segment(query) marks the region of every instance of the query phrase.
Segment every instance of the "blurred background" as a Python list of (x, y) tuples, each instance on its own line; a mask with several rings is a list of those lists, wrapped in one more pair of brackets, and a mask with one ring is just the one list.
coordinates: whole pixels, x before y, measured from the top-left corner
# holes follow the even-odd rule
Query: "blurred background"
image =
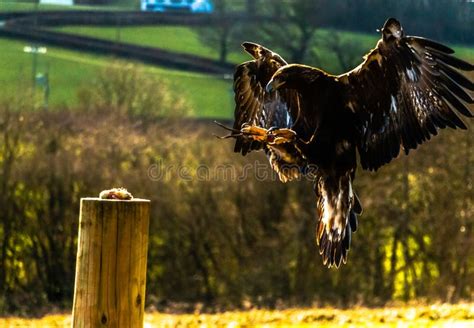
[[(152, 199), (146, 308), (172, 311), (216, 310), (259, 307), (379, 305), (396, 301), (453, 302), (474, 300), (474, 252), (473, 129), (466, 131), (447, 130), (417, 150), (372, 173), (359, 171), (355, 185), (364, 207), (346, 264), (337, 270), (324, 267), (315, 245), (316, 201), (309, 180), (283, 184), (276, 181), (262, 152), (243, 157), (232, 152), (233, 142), (217, 140), (212, 133), (223, 134), (211, 121), (231, 124), (233, 113), (232, 75), (235, 64), (251, 59), (240, 50), (242, 41), (256, 41), (280, 53), (286, 60), (314, 65), (337, 75), (360, 64), (363, 55), (376, 45), (379, 35), (376, 31), (389, 16), (399, 18), (407, 34), (425, 36), (450, 45), (460, 58), (474, 63), (474, 2), (458, 0), (359, 0), (211, 0), (58, 0), (24, 1), (0, 0), (0, 314), (33, 315), (57, 309), (69, 310), (72, 306), (80, 197), (97, 196), (101, 190), (115, 186), (126, 186), (136, 197)], [(263, 175), (254, 168), (264, 166)]]

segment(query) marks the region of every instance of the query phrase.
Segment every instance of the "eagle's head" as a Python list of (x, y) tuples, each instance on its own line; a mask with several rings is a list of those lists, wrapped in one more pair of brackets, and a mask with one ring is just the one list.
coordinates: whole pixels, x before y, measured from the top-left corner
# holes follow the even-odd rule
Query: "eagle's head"
[(290, 89), (296, 89), (303, 90), (307, 87), (311, 86), (315, 82), (321, 77), (328, 75), (320, 70), (316, 68), (309, 66), (298, 64), (291, 64), (280, 68), (279, 70), (275, 72), (271, 79), (266, 86), (266, 91), (271, 92), (276, 91), (283, 88)]
[(403, 37), (404, 35), (403, 29), (399, 21), (394, 18), (389, 18), (385, 23), (381, 30), (383, 39), (386, 42), (392, 40), (397, 40)]

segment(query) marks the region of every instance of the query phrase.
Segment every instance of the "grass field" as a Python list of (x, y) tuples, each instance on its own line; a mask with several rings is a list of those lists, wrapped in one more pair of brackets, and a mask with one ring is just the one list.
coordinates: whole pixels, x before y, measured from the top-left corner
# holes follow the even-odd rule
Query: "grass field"
[[(65, 32), (113, 40), (119, 39), (122, 42), (148, 46), (157, 47), (172, 51), (200, 56), (212, 59), (218, 59), (218, 51), (202, 44), (199, 38), (200, 29), (196, 28), (192, 29), (188, 27), (172, 26), (152, 26), (130, 27), (125, 27), (118, 29), (115, 27), (74, 26), (64, 26), (54, 30)], [(239, 51), (235, 51), (229, 54), (229, 61), (236, 63), (248, 60), (249, 57), (238, 49)], [(238, 45), (234, 48), (239, 48)]]
[[(281, 311), (263, 310), (255, 310), (240, 312), (227, 312), (216, 314), (185, 314), (181, 315), (158, 313), (146, 313), (144, 328), (159, 327), (163, 328), (182, 327), (226, 327), (230, 328), (247, 327), (286, 327), (290, 326), (305, 327), (433, 327), (474, 327), (474, 304), (467, 303), (454, 305), (443, 304), (428, 306), (409, 306), (378, 308), (366, 308), (360, 307), (344, 310), (332, 308), (304, 309), (290, 309)], [(30, 319), (10, 318), (0, 319), (0, 327), (69, 327), (71, 323), (71, 315), (53, 315), (38, 319)]]
[[(37, 56), (37, 73), (43, 73), (49, 70), (50, 86), (50, 105), (55, 106), (63, 104), (73, 107), (77, 102), (77, 92), (81, 87), (91, 83), (101, 69), (110, 64), (112, 58), (108, 57), (91, 55), (52, 47), (48, 47), (46, 54)], [(145, 66), (147, 72), (163, 79), (171, 86), (174, 91), (186, 99), (193, 109), (193, 115), (201, 117), (230, 117), (232, 109), (231, 81), (202, 74), (197, 74), (149, 66)], [(23, 48), (28, 44), (24, 42), (0, 39), (0, 62), (5, 63), (0, 66), (0, 98), (16, 94), (32, 85), (32, 77), (33, 55), (24, 52)]]

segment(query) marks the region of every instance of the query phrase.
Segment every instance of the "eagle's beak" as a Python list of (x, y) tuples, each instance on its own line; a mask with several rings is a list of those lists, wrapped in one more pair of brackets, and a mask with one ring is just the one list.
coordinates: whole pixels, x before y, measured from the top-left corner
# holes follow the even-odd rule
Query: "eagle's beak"
[(274, 81), (272, 78), (267, 84), (265, 88), (266, 92), (270, 93), (275, 89), (273, 84), (274, 82)]
[(277, 79), (273, 79), (273, 77), (268, 83), (265, 88), (266, 92), (270, 93), (279, 89), (284, 83), (284, 82)]

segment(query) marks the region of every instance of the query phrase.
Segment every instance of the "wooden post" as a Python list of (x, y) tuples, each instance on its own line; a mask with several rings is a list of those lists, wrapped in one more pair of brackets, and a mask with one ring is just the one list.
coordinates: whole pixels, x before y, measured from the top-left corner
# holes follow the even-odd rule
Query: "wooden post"
[(72, 327), (143, 327), (146, 278), (150, 201), (141, 199), (123, 200), (113, 200), (94, 198), (81, 198), (78, 246), (72, 322)]

